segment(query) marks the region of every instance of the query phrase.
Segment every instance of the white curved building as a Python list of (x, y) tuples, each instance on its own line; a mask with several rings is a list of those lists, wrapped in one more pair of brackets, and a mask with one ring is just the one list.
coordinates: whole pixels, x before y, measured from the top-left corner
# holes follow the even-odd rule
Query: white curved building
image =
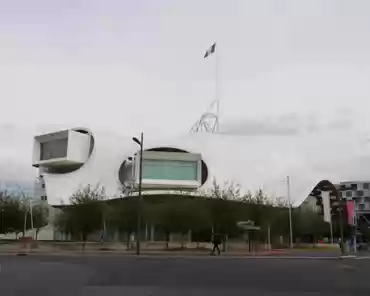
[[(190, 163), (187, 174), (194, 173), (193, 180), (173, 180), (165, 176), (166, 180), (158, 180), (150, 185), (149, 180), (143, 180), (145, 186), (153, 189), (164, 188), (184, 188), (192, 190), (200, 187), (206, 191), (212, 184), (213, 177), (222, 186), (225, 181), (235, 182), (242, 185), (242, 191), (262, 189), (270, 196), (286, 196), (287, 188), (285, 181), (287, 175), (291, 176), (291, 200), (297, 206), (320, 180), (365, 179), (369, 162), (367, 149), (356, 142), (356, 136), (346, 135), (348, 140), (333, 149), (332, 143), (342, 134), (338, 132), (331, 133), (268, 137), (260, 136), (245, 136), (204, 133), (190, 133), (174, 137), (160, 137), (150, 134), (144, 135), (144, 150), (162, 150), (162, 160), (172, 160), (172, 166), (183, 157)], [(47, 191), (39, 196), (46, 196), (50, 205), (68, 204), (70, 196), (80, 188), (88, 184), (93, 186), (99, 184), (104, 187), (108, 196), (115, 199), (120, 193), (122, 184), (130, 186), (134, 177), (128, 168), (130, 165), (128, 160), (138, 152), (139, 146), (132, 141), (132, 136), (122, 136), (93, 129), (79, 128), (71, 128), (52, 133), (44, 133), (34, 138), (33, 166), (37, 167), (44, 180), (40, 185)], [(41, 155), (41, 144), (49, 141), (50, 155)], [(191, 153), (184, 157), (184, 151)], [(194, 160), (198, 165), (190, 165)], [(154, 156), (148, 154), (149, 159)], [(154, 160), (151, 165), (156, 165)], [(52, 150), (53, 144), (56, 150)]]
[[(121, 137), (107, 133), (101, 133), (82, 128), (75, 128), (44, 134), (34, 137), (33, 166), (38, 168), (43, 181), (39, 184), (45, 188), (45, 193), (41, 195), (41, 199), (47, 199), (50, 205), (68, 204), (71, 196), (79, 189), (89, 184), (93, 186), (99, 185), (104, 187), (106, 194), (109, 198), (115, 198), (121, 195), (123, 190), (136, 190), (138, 182), (140, 146), (128, 137)], [(208, 181), (208, 169), (196, 142), (189, 139), (162, 141), (153, 141), (145, 138), (143, 157), (143, 190), (152, 190), (168, 189), (177, 190), (196, 190)]]

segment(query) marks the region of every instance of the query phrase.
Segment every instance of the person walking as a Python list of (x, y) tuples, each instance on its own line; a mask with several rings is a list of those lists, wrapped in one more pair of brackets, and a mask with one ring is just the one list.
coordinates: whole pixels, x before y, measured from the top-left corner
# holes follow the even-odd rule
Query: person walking
[(220, 254), (220, 250), (219, 246), (221, 242), (220, 235), (216, 233), (215, 232), (212, 236), (212, 240), (213, 248), (211, 252), (211, 255), (214, 255), (216, 251), (216, 249), (219, 256)]
[(340, 237), (338, 240), (339, 247), (342, 254), (343, 252), (343, 243)]

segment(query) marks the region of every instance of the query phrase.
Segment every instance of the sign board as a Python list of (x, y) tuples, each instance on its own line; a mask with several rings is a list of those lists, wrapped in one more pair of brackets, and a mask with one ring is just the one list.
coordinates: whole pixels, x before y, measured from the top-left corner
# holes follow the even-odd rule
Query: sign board
[(237, 226), (243, 229), (244, 230), (260, 230), (260, 226), (255, 226), (254, 224), (256, 223), (253, 221), (249, 220), (247, 221), (243, 221), (237, 222)]

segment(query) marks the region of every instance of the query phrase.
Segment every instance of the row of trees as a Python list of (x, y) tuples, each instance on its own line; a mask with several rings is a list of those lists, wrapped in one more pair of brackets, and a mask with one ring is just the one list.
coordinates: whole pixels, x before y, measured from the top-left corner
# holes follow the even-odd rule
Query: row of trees
[[(142, 203), (138, 202), (137, 195), (108, 201), (103, 188), (87, 186), (77, 192), (71, 197), (69, 206), (61, 206), (59, 214), (55, 217), (54, 222), (57, 229), (64, 233), (68, 233), (72, 239), (86, 241), (91, 234), (101, 233), (103, 238), (106, 233), (113, 230), (126, 236), (125, 240), (129, 241), (132, 234), (136, 234), (137, 220), (137, 213), (141, 211), (144, 226), (155, 226), (156, 231), (162, 233), (168, 243), (171, 232), (184, 236), (190, 233), (193, 241), (206, 241), (210, 239), (212, 232), (222, 233), (231, 238), (242, 237), (243, 233), (236, 223), (240, 221), (252, 221), (262, 229), (249, 235), (256, 241), (266, 242), (268, 229), (270, 230), (272, 242), (281, 242), (283, 237), (286, 244), (289, 236), (289, 219), (287, 203), (282, 199), (270, 199), (261, 189), (254, 193), (241, 194), (239, 186), (230, 183), (224, 190), (214, 182), (212, 190), (207, 194), (190, 195), (185, 193), (179, 194), (153, 195), (144, 195)], [(329, 224), (325, 223), (320, 214), (300, 209), (294, 207), (292, 215), (295, 241), (313, 242), (324, 236), (329, 236), (330, 232)], [(339, 226), (334, 222), (334, 234), (339, 237)]]
[[(245, 233), (237, 226), (237, 222), (244, 221), (253, 221), (255, 225), (259, 226), (261, 230), (249, 234), (249, 238), (261, 242), (266, 242), (269, 231), (272, 243), (288, 243), (289, 233), (289, 222), (288, 205), (285, 199), (268, 197), (261, 189), (254, 193), (249, 192), (242, 194), (239, 185), (232, 183), (227, 183), (221, 188), (214, 179), (212, 188), (209, 192), (203, 193), (190, 194), (185, 192), (162, 195), (144, 195), (142, 203), (138, 202), (137, 196), (114, 199), (108, 199), (103, 188), (99, 186), (93, 187), (89, 185), (77, 191), (70, 199), (70, 205), (66, 206), (61, 205), (52, 220), (54, 227), (74, 240), (87, 241), (93, 236), (103, 239), (109, 239), (109, 233), (118, 233), (120, 237), (129, 242), (132, 235), (136, 235), (137, 219), (140, 210), (143, 220), (143, 228), (152, 227), (168, 242), (172, 233), (179, 234), (183, 237), (190, 234), (193, 241), (205, 241), (210, 240), (212, 232), (221, 233), (230, 238), (241, 238)], [(48, 208), (43, 203), (33, 204), (32, 209), (32, 221), (29, 201), (22, 196), (14, 197), (2, 192), (0, 196), (0, 233), (9, 233), (24, 234), (32, 225), (36, 231), (36, 238), (39, 230), (48, 223)], [(320, 214), (298, 208), (292, 208), (293, 231), (295, 241), (313, 242), (320, 238), (330, 236), (330, 228)], [(333, 223), (334, 235), (339, 238), (339, 221), (334, 219)]]
[(28, 199), (22, 194), (16, 196), (8, 194), (5, 190), (4, 192), (0, 192), (0, 234), (15, 233), (17, 237), (20, 234), (25, 235), (27, 231), (33, 226), (37, 240), (38, 231), (48, 223), (48, 208), (44, 203), (31, 204), (31, 200)]

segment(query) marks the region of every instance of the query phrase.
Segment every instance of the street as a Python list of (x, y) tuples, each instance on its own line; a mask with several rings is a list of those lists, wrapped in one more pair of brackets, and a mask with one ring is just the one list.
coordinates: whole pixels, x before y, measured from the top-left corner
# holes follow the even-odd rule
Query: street
[(35, 255), (22, 257), (2, 255), (0, 259), (0, 283), (1, 295), (11, 296), (16, 295), (161, 295), (290, 295), (334, 295), (370, 295), (370, 283), (367, 278), (370, 270), (369, 260), (333, 260), (301, 259), (283, 259), (269, 258), (261, 259), (214, 257), (190, 257), (186, 258), (152, 257), (145, 256), (141, 257), (112, 255), (58, 256)]

